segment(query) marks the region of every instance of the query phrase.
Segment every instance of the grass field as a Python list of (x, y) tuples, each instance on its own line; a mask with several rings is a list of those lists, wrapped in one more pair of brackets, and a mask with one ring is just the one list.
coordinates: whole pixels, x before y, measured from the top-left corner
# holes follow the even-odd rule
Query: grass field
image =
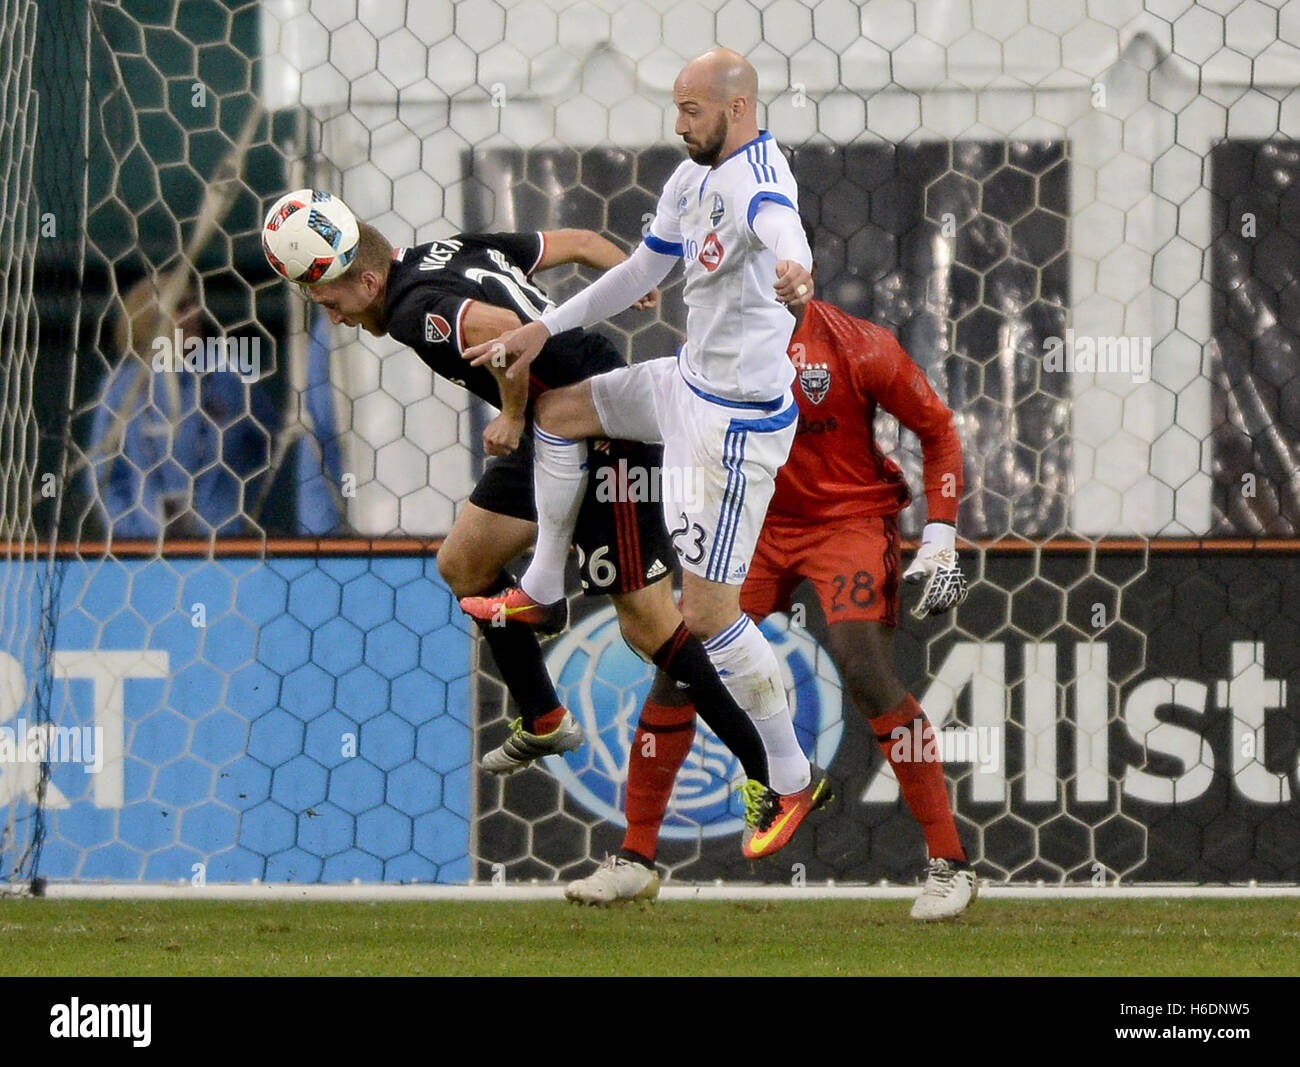
[(1273, 976), (1300, 974), (1300, 920), (1295, 899), (1044, 901), (982, 900), (959, 922), (929, 926), (908, 921), (905, 900), (858, 900), (662, 902), (613, 910), (585, 909), (559, 902), (406, 902), (390, 903), (70, 900), (0, 900), (0, 976), (401, 975), (1036, 975)]

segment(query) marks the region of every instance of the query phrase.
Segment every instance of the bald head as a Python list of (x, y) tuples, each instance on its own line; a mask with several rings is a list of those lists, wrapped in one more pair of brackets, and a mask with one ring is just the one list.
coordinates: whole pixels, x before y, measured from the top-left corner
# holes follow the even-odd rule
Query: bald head
[(727, 48), (718, 48), (705, 53), (690, 61), (679, 74), (678, 85), (685, 81), (700, 88), (720, 104), (725, 105), (732, 100), (739, 98), (747, 101), (751, 111), (756, 103), (758, 86), (756, 69), (739, 53)]
[(755, 68), (739, 53), (727, 48), (718, 48), (705, 53), (690, 61), (679, 74), (674, 86), (674, 101), (678, 111), (677, 131), (695, 162), (712, 166), (758, 135), (756, 114), (758, 82)]

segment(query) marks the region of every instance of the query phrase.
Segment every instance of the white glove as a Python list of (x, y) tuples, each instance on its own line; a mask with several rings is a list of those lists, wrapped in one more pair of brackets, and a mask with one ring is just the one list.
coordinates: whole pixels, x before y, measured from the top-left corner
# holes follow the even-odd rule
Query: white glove
[(914, 618), (922, 619), (945, 612), (961, 603), (967, 595), (967, 585), (965, 577), (959, 566), (955, 546), (955, 527), (946, 523), (927, 523), (923, 531), (922, 543), (912, 564), (904, 573), (904, 580), (912, 584), (925, 583), (918, 602), (912, 610)]

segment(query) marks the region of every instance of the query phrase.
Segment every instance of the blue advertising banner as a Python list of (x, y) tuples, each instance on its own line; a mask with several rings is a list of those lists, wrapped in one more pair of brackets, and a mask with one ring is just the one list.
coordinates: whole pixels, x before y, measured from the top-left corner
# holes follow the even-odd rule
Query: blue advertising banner
[[(42, 725), (23, 696), (36, 668), (36, 650), (0, 654), (0, 803), (19, 811), (34, 800), (42, 758), (50, 764), (42, 876), (51, 879), (218, 882), (467, 881), (471, 806), (470, 642), (466, 624), (430, 558), (374, 558), (61, 561), (50, 722)], [(0, 567), (4, 588), (23, 583), (29, 563)]]

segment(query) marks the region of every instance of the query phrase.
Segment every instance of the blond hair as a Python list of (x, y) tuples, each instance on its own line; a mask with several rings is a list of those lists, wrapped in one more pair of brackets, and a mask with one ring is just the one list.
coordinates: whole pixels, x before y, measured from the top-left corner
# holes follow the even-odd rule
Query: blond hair
[(383, 235), (374, 226), (358, 220), (358, 240), (356, 254), (348, 269), (341, 278), (345, 280), (354, 280), (366, 271), (374, 271), (386, 277), (394, 255), (394, 248)]

